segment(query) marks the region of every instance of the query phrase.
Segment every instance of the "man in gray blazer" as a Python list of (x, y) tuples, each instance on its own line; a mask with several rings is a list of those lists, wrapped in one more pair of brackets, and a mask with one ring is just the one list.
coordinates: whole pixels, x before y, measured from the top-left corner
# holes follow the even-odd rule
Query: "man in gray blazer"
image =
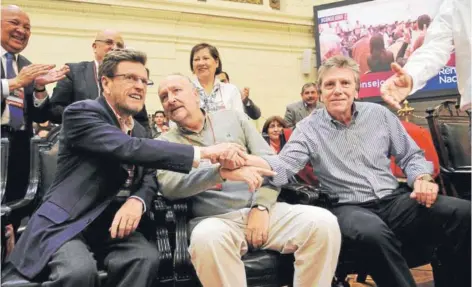
[(289, 127), (295, 127), (296, 123), (300, 121), (309, 115), (315, 108), (319, 108), (323, 107), (322, 102), (318, 103), (319, 97), (316, 88), (315, 83), (310, 82), (303, 85), (301, 93), (302, 101), (290, 104), (286, 108), (286, 112), (284, 118), (287, 123)]

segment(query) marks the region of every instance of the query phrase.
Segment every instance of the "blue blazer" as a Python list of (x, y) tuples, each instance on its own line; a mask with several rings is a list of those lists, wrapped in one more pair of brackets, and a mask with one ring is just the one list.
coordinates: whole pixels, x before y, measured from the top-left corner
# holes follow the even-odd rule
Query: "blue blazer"
[(32, 216), (25, 231), (20, 238), (10, 256), (10, 260), (20, 273), (31, 280), (38, 275), (48, 263), (52, 255), (58, 248), (81, 232), (104, 211), (129, 176), (124, 164), (135, 164), (137, 169), (131, 191), (132, 195), (141, 197), (149, 210), (153, 196), (158, 190), (155, 168), (187, 173), (191, 170), (194, 154), (193, 146), (142, 138), (146, 135), (144, 128), (136, 121), (130, 137), (123, 133), (113, 112), (106, 102), (103, 96), (95, 100), (87, 100), (74, 103), (67, 107), (63, 116), (63, 126), (60, 134), (57, 171), (55, 178), (41, 205)]

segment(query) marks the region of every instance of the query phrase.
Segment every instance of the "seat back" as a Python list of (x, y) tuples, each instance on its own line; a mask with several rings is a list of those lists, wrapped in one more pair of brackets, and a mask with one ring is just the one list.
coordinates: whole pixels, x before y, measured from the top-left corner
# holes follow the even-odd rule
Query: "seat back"
[[(420, 148), (424, 151), (425, 157), (427, 160), (433, 163), (434, 170), (433, 171), (433, 177), (436, 178), (439, 173), (440, 166), (439, 165), (439, 160), (430, 132), (426, 129), (410, 122), (402, 121), (402, 124), (408, 133)], [(406, 177), (400, 167), (396, 166), (395, 159), (392, 155), (391, 162), (391, 169), (394, 175), (399, 179), (406, 178)]]
[(434, 144), (438, 153), (441, 167), (451, 171), (464, 167), (470, 168), (471, 147), (470, 136), (470, 113), (460, 111), (459, 106), (456, 101), (446, 101), (434, 108), (428, 108), (426, 116)]
[(1, 152), (0, 173), (0, 201), (3, 202), (3, 198), (5, 194), (8, 171), (8, 162), (9, 146), (9, 142), (8, 138), (1, 138), (1, 147), (0, 154)]

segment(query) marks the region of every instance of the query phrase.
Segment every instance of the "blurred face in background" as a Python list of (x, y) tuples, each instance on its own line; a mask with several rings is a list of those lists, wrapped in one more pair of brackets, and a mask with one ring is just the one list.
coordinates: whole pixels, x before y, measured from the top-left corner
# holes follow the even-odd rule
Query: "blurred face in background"
[(225, 73), (221, 73), (217, 75), (218, 79), (222, 82), (225, 83), (229, 83), (229, 81)]
[(121, 34), (115, 31), (107, 30), (103, 30), (105, 31), (98, 32), (94, 42), (92, 45), (93, 50), (95, 55), (95, 59), (100, 63), (104, 60), (103, 59), (108, 52), (115, 49), (124, 49), (124, 42), (122, 38)]
[(216, 70), (219, 65), (218, 59), (213, 58), (208, 48), (204, 48), (194, 53), (193, 60), (193, 72), (199, 80), (206, 78), (214, 78), (215, 76)]
[(278, 141), (280, 136), (281, 135), (283, 131), (283, 127), (281, 123), (279, 121), (275, 120), (271, 122), (268, 127), (267, 132), (271, 141)]
[(302, 93), (301, 94), (302, 99), (306, 104), (311, 106), (316, 104), (318, 100), (318, 94), (315, 86), (313, 85), (306, 87)]
[(165, 115), (161, 113), (157, 113), (154, 118), (154, 120), (155, 124), (160, 126), (164, 124), (166, 120)]

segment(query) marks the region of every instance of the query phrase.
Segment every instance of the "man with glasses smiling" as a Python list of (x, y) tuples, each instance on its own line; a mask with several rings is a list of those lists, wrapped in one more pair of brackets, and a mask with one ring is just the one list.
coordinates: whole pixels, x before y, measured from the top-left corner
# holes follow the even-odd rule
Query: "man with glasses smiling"
[[(49, 117), (52, 122), (62, 124), (62, 114), (67, 106), (74, 102), (87, 99), (94, 99), (100, 96), (102, 92), (100, 89), (98, 81), (98, 70), (106, 54), (110, 51), (116, 49), (121, 49), (125, 48), (124, 40), (119, 32), (111, 30), (105, 30), (98, 32), (92, 45), (95, 57), (94, 61), (86, 61), (78, 63), (69, 63), (70, 71), (65, 79), (58, 82), (49, 101)], [(149, 120), (148, 120), (146, 108), (144, 107), (134, 117), (146, 130), (150, 134)]]
[(95, 100), (86, 100), (71, 104), (64, 112), (59, 148), (58, 171), (51, 187), (46, 193), (42, 204), (31, 217), (27, 227), (10, 256), (11, 262), (22, 275), (32, 280), (50, 279), (41, 286), (98, 286), (97, 261), (108, 271), (107, 286), (152, 286), (157, 277), (159, 258), (157, 250), (145, 237), (143, 232), (152, 230), (146, 211), (150, 209), (152, 198), (158, 192), (155, 168), (187, 173), (194, 167), (198, 167), (201, 159), (217, 161), (224, 157), (235, 159), (227, 164), (239, 167), (244, 164), (242, 147), (227, 143), (205, 147), (196, 147), (147, 139), (144, 128), (133, 120), (133, 116), (143, 108), (148, 84), (152, 85), (145, 68), (146, 54), (131, 49), (108, 52), (99, 70), (100, 85), (103, 89), (103, 96)]

